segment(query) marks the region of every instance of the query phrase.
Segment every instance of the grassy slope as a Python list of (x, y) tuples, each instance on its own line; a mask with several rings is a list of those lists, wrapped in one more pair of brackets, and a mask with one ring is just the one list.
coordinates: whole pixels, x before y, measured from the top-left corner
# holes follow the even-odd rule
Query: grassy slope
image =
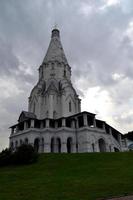
[(117, 195), (121, 195), (127, 193), (133, 193), (133, 153), (93, 153), (91, 154), (45, 154), (41, 155), (38, 163), (31, 165), (27, 166), (13, 167), (0, 168), (0, 200), (66, 200), (94, 200), (98, 198)]

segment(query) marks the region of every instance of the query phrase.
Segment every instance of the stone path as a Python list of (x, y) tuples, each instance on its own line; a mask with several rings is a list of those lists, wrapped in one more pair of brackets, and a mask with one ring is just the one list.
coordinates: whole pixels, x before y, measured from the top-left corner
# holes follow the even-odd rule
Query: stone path
[(108, 200), (133, 200), (133, 195), (131, 196), (126, 196), (117, 198), (105, 199)]

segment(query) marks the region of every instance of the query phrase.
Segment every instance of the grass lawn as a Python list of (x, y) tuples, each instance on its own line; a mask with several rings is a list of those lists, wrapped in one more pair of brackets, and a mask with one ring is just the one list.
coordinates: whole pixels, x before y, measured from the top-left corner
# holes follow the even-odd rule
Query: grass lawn
[(0, 200), (66, 200), (95, 200), (98, 198), (121, 195), (126, 194), (133, 194), (133, 155), (132, 151), (127, 153), (99, 153), (77, 154), (44, 154), (40, 155), (39, 160), (36, 164), (25, 166), (12, 167), (8, 167), (0, 168)]

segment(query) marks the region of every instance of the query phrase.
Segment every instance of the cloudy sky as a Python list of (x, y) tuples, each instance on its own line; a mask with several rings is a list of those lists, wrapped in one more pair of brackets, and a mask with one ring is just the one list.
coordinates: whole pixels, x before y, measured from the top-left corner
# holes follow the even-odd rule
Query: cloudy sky
[(17, 121), (19, 115), (22, 110), (27, 110), (28, 98), (31, 90), (36, 83), (38, 78), (38, 69), (45, 55), (50, 39), (51, 31), (55, 22), (60, 30), (62, 43), (69, 63), (72, 68), (72, 81), (82, 99), (82, 111), (85, 110), (96, 113), (98, 118), (104, 120), (108, 123), (124, 133), (133, 130), (133, 0), (22, 0), (0, 0), (0, 150), (8, 145), (8, 139), (10, 132), (9, 127)]

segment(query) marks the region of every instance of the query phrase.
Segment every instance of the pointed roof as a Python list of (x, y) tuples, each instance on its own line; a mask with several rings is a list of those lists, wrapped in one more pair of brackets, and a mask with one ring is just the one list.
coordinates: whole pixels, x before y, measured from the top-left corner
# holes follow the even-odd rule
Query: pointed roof
[(46, 54), (44, 58), (43, 63), (46, 63), (50, 61), (52, 62), (53, 61), (63, 62), (64, 64), (68, 64), (63, 48), (61, 42), (60, 37), (60, 33), (58, 29), (53, 29), (52, 32), (51, 36), (51, 40)]
[(37, 116), (33, 113), (25, 111), (22, 111), (19, 117), (18, 121), (21, 122), (27, 119), (32, 118), (30, 119), (35, 119), (36, 117)]

